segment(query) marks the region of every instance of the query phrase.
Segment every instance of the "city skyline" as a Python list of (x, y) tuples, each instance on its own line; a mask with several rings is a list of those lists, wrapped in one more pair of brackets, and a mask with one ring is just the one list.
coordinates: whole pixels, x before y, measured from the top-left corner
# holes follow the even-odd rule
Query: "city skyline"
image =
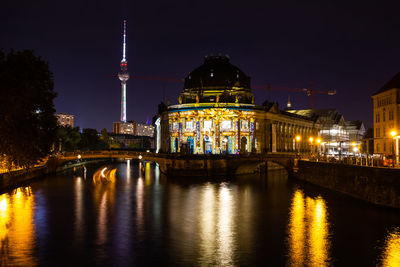
[[(135, 80), (134, 76), (149, 76), (182, 79), (193, 68), (200, 65), (205, 55), (212, 53), (230, 54), (232, 62), (252, 78), (252, 85), (267, 85), (302, 88), (314, 83), (316, 89), (337, 91), (335, 96), (315, 95), (315, 108), (336, 108), (349, 120), (362, 120), (367, 126), (372, 127), (372, 95), (400, 70), (396, 44), (399, 38), (396, 32), (399, 23), (396, 19), (396, 2), (376, 5), (371, 2), (363, 2), (362, 9), (357, 2), (344, 2), (305, 4), (290, 2), (290, 5), (277, 3), (253, 3), (246, 6), (228, 2), (195, 4), (191, 6), (181, 0), (171, 4), (157, 4), (120, 2), (116, 6), (100, 1), (95, 6), (72, 3), (55, 5), (45, 1), (33, 6), (24, 3), (22, 12), (15, 3), (5, 4), (6, 15), (0, 19), (2, 23), (3, 49), (33, 49), (37, 55), (48, 61), (55, 78), (55, 90), (58, 94), (55, 103), (56, 111), (75, 115), (77, 125), (83, 128), (111, 129), (112, 123), (120, 118), (120, 83), (117, 76), (121, 53), (121, 26), (123, 19), (128, 19), (130, 32), (127, 47), (129, 51), (130, 73), (133, 77), (127, 90), (127, 119), (143, 122), (157, 113), (157, 104), (165, 99), (177, 104), (177, 98), (183, 87), (183, 83), (139, 80)], [(270, 92), (253, 89), (256, 103), (261, 104), (264, 100), (277, 101), (283, 110), (289, 95), (294, 109), (309, 108), (309, 98), (304, 93)], [(74, 13), (74, 21), (69, 15)]]

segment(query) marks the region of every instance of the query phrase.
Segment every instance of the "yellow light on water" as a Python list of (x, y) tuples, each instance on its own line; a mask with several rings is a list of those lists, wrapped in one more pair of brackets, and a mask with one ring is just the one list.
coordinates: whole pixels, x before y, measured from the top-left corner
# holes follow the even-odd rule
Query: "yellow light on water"
[(399, 266), (400, 264), (400, 233), (398, 229), (396, 229), (396, 230), (389, 234), (386, 239), (385, 246), (382, 259), (382, 266), (389, 267)]

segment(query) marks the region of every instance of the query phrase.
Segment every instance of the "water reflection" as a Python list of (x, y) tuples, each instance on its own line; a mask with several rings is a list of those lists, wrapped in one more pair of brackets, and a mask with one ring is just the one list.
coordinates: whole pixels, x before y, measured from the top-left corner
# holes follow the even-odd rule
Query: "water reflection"
[(104, 246), (107, 242), (108, 232), (109, 228), (108, 225), (110, 220), (109, 215), (113, 213), (115, 197), (116, 168), (102, 167), (96, 171), (93, 175), (93, 182), (95, 186), (93, 194), (95, 208), (97, 212), (97, 234), (96, 238), (97, 252), (97, 256), (96, 260), (100, 262), (107, 256), (107, 252)]
[[(236, 210), (236, 200), (233, 198), (231, 189), (229, 188), (227, 184), (223, 183), (215, 188), (212, 184), (208, 184), (203, 187), (199, 197), (195, 197), (195, 199), (199, 199), (200, 207), (198, 215), (199, 219), (199, 226), (200, 254), (199, 263), (203, 266), (233, 266), (234, 264), (235, 243), (236, 223), (234, 214)], [(192, 194), (196, 193), (193, 189)]]
[(8, 194), (4, 194), (0, 195), (0, 257), (2, 266), (8, 265), (29, 266), (36, 264), (36, 259), (33, 255), (34, 243), (34, 227), (33, 223), (34, 209), (34, 198), (30, 187), (21, 187)]
[(388, 234), (388, 235), (385, 241), (385, 246), (384, 251), (382, 257), (382, 266), (389, 267), (400, 266), (400, 232), (398, 228), (395, 229), (395, 230)]
[(330, 245), (329, 234), (329, 227), (326, 204), (324, 199), (320, 196), (316, 198), (305, 197), (303, 192), (301, 190), (297, 189), (294, 194), (291, 205), (290, 212), (288, 243), (289, 247), (289, 261), (290, 265), (299, 266), (307, 265), (310, 266), (322, 266), (329, 265), (330, 261), (329, 254)]

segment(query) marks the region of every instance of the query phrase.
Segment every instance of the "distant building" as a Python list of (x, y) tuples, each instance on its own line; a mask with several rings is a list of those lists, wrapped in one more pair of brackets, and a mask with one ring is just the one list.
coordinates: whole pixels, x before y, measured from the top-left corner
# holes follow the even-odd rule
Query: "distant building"
[(116, 134), (123, 134), (136, 135), (137, 129), (137, 124), (135, 121), (131, 121), (125, 122), (119, 121), (113, 123), (113, 133)]
[(155, 130), (155, 126), (148, 124), (137, 124), (137, 130), (136, 135), (141, 136), (146, 136), (153, 137), (154, 135)]
[(347, 131), (348, 131), (349, 137), (349, 142), (354, 142), (358, 144), (360, 144), (366, 132), (366, 130), (364, 124), (360, 121), (356, 120), (358, 121), (347, 121), (345, 122)]
[(306, 110), (288, 110), (287, 112), (307, 117), (316, 120), (321, 126), (319, 133), (322, 140), (323, 152), (329, 155), (343, 155), (348, 153), (349, 149), (349, 134), (347, 130), (345, 121), (343, 116), (335, 109), (325, 109), (319, 110), (310, 109)]
[(72, 129), (74, 126), (74, 115), (70, 115), (63, 113), (60, 113), (56, 114), (59, 126), (70, 126)]
[(378, 91), (372, 95), (373, 103), (373, 116), (374, 138), (374, 151), (376, 154), (387, 155), (394, 155), (395, 142), (390, 132), (395, 131), (399, 136), (400, 126), (400, 73), (398, 73)]

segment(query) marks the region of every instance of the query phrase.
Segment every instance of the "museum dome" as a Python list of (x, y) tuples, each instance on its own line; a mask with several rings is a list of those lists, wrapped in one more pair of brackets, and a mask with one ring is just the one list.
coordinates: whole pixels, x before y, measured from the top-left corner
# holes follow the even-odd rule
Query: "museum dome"
[(199, 88), (202, 89), (206, 89), (209, 87), (224, 87), (228, 88), (237, 87), (244, 88), (250, 90), (250, 77), (237, 67), (231, 64), (228, 56), (206, 56), (203, 64), (195, 69), (186, 76), (184, 82), (184, 89), (195, 89)]
[(206, 56), (203, 64), (192, 71), (184, 78), (184, 88), (180, 98), (180, 103), (191, 103), (198, 102), (202, 103), (206, 102), (243, 103), (254, 103), (254, 98), (250, 86), (250, 77), (237, 67), (231, 64), (228, 56)]

